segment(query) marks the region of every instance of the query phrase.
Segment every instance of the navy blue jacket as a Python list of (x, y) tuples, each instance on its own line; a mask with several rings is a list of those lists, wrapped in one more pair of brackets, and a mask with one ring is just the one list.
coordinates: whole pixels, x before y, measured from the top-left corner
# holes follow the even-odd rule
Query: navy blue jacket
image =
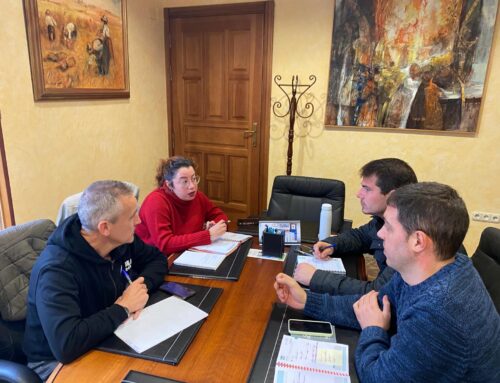
[(111, 261), (102, 258), (80, 234), (81, 224), (76, 214), (63, 222), (49, 238), (47, 246), (37, 260), (32, 270), (29, 287), (26, 328), (23, 347), (29, 362), (57, 360), (63, 363), (69, 363), (80, 356), (112, 334), (117, 327), (128, 317), (124, 308), (114, 303), (121, 295), (128, 284), (121, 274), (122, 267), (128, 271), (132, 279), (143, 275), (149, 292), (158, 287), (162, 282), (167, 271), (167, 263), (165, 257), (157, 248), (146, 245), (135, 235), (133, 243), (119, 246), (110, 253)]
[(390, 280), (395, 271), (386, 265), (386, 258), (384, 253), (383, 242), (377, 235), (384, 223), (383, 219), (378, 217), (373, 217), (368, 223), (359, 227), (360, 228), (350, 230), (337, 236), (327, 238), (322, 241), (337, 245), (332, 257), (336, 257), (342, 255), (356, 255), (362, 253), (368, 253), (373, 255), (378, 265), (380, 270), (375, 280), (371, 281), (363, 281), (353, 278), (321, 270), (315, 271), (310, 282), (310, 286), (311, 291), (320, 292), (325, 292), (338, 295), (363, 294), (373, 290), (377, 291)]

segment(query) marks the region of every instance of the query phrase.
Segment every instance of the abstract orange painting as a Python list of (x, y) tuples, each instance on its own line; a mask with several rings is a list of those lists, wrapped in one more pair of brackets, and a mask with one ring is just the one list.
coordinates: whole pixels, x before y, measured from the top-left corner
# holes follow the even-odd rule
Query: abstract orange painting
[(339, 127), (383, 128), (471, 134), (476, 133), (499, 0), (336, 0), (334, 21), (325, 125)]

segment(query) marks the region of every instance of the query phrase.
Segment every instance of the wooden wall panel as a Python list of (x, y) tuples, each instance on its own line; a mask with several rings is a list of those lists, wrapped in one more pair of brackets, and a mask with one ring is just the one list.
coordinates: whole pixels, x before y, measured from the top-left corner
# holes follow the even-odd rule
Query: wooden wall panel
[(236, 80), (234, 81), (230, 81), (229, 86), (230, 89), (229, 94), (229, 106), (230, 110), (229, 117), (232, 120), (249, 121), (249, 85), (248, 81), (242, 81)]
[(205, 74), (206, 84), (207, 105), (206, 109), (207, 113), (206, 118), (210, 120), (220, 120), (226, 117), (225, 109), (224, 105), (226, 105), (227, 93), (225, 85), (226, 84), (225, 73), (225, 36), (224, 32), (210, 32), (207, 37), (207, 73)]
[(247, 199), (247, 195), (249, 188), (248, 181), (246, 177), (242, 177), (242, 175), (247, 174), (248, 160), (244, 157), (231, 156), (229, 159), (229, 174), (228, 178), (229, 182), (228, 199), (227, 203), (234, 204), (244, 204)]

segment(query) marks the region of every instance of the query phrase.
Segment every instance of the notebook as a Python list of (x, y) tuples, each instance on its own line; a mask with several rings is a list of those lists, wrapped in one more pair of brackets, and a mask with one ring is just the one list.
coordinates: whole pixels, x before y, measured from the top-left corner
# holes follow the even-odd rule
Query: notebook
[(342, 259), (338, 258), (331, 258), (326, 260), (322, 260), (318, 259), (313, 256), (306, 256), (300, 255), (302, 256), (297, 256), (297, 265), (302, 263), (306, 263), (311, 265), (315, 267), (316, 269), (328, 271), (338, 274), (346, 275), (346, 271), (343, 264)]
[(224, 254), (212, 253), (197, 251), (186, 250), (172, 263), (175, 265), (182, 266), (199, 268), (212, 270), (216, 270), (224, 260), (227, 256)]
[(225, 240), (220, 238), (207, 245), (195, 246), (188, 250), (191, 250), (209, 253), (213, 253), (225, 255), (229, 255), (231, 253), (239, 246), (240, 242), (231, 240)]
[(290, 382), (313, 383), (346, 383), (350, 382), (349, 369), (349, 354), (347, 345), (295, 337), (284, 335), (281, 344), (277, 359), (274, 378), (274, 383), (286, 383)]

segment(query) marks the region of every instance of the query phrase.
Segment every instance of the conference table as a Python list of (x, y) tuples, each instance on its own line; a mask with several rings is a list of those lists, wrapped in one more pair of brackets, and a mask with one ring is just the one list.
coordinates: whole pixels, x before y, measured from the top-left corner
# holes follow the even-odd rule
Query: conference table
[[(276, 299), (273, 284), (276, 274), (283, 270), (283, 262), (253, 258), (248, 258), (238, 281), (202, 279), (168, 275), (166, 279), (170, 281), (224, 289), (215, 306), (202, 326), (180, 362), (178, 366), (96, 350), (91, 350), (70, 364), (64, 365), (60, 364), (47, 382), (120, 382), (132, 370), (185, 382), (246, 382), (249, 376)], [(354, 350), (350, 350), (351, 357)]]

